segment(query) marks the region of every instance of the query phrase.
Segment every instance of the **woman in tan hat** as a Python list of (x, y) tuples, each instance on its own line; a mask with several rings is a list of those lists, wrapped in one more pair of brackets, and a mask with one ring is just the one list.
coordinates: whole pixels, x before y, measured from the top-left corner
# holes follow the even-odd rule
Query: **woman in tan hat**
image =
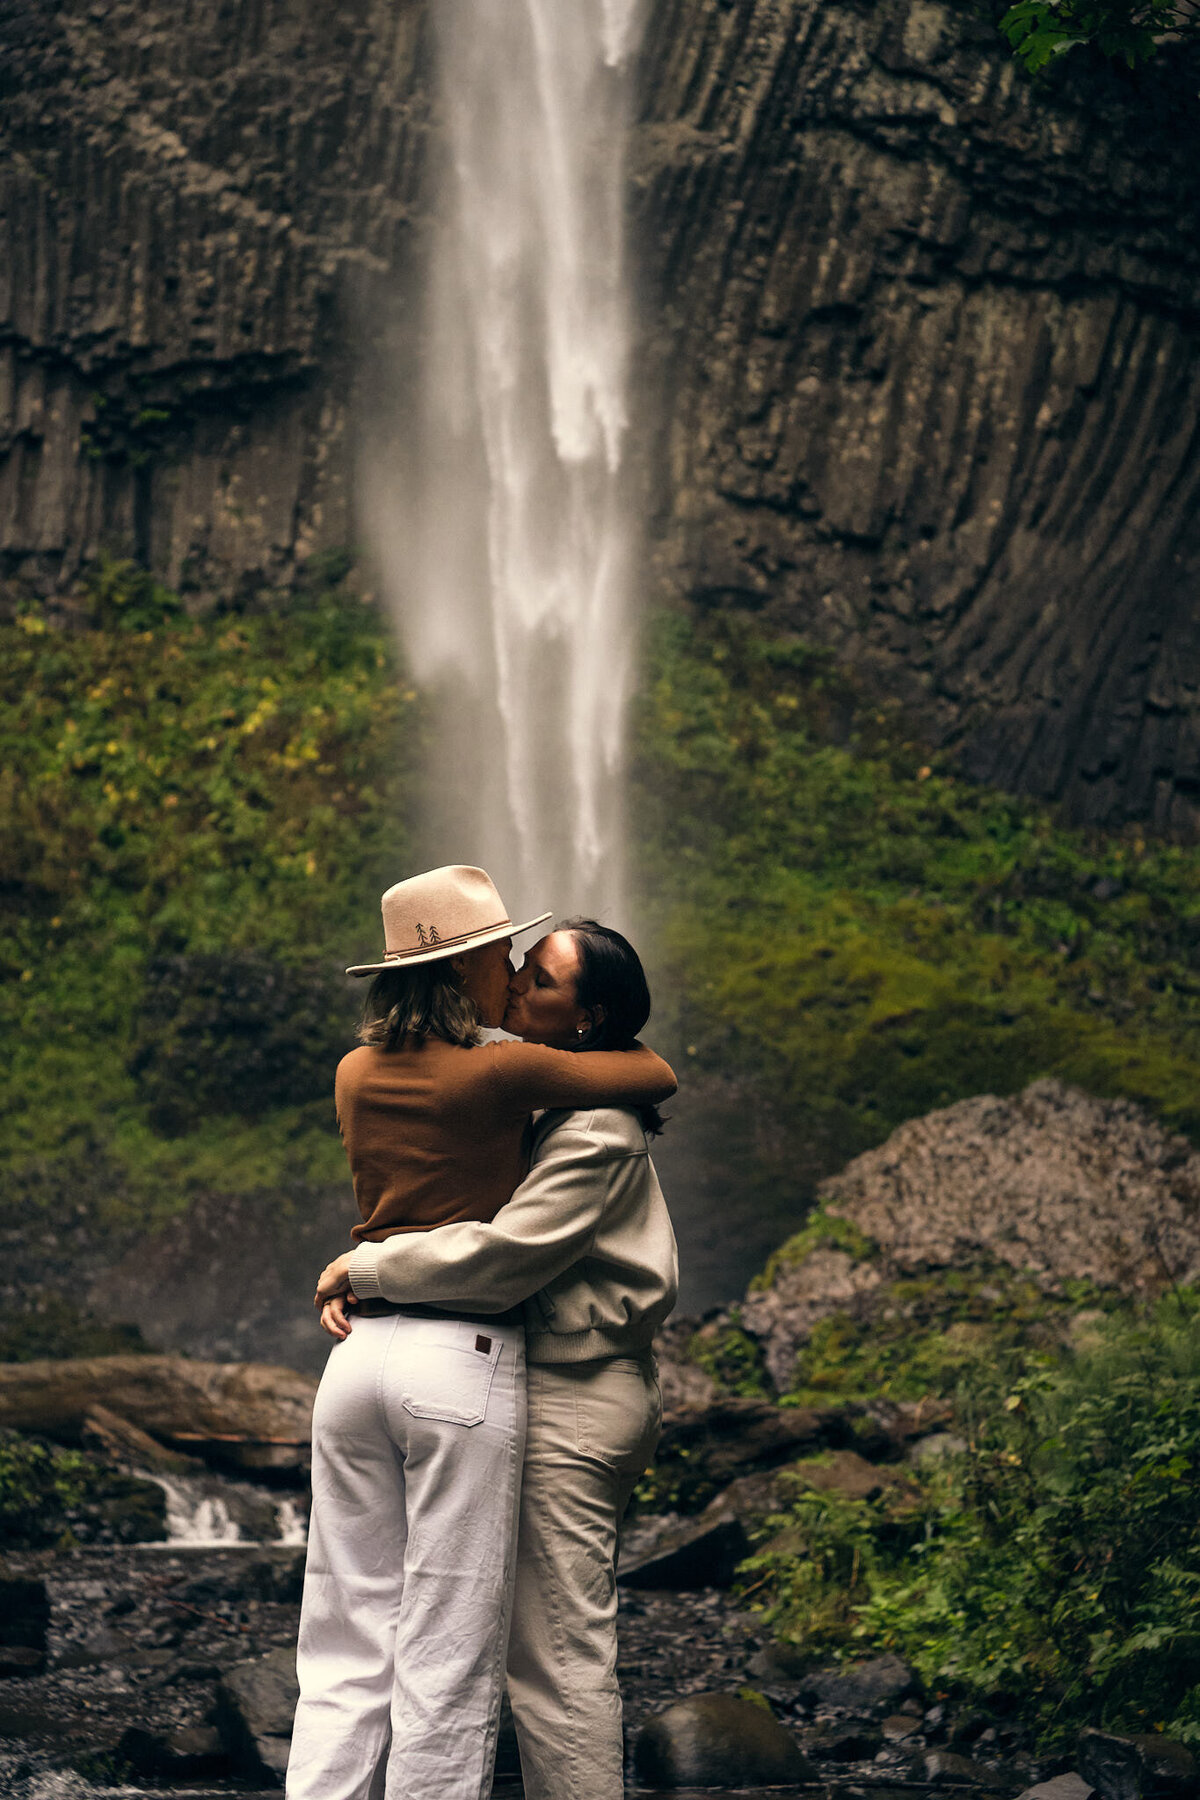
[[(619, 1523), (637, 1478), (652, 1459), (661, 1424), (661, 1403), (650, 1344), (677, 1297), (675, 1237), (645, 1141), (662, 1124), (655, 1107), (603, 1107), (549, 1111), (537, 1122), (531, 1174), (493, 1220), (451, 1224), (428, 1233), (364, 1245), (323, 1276), (318, 1292), (332, 1294), (321, 1319), (331, 1334), (357, 1328), (335, 1288), (346, 1278), (353, 1293), (500, 1313), (524, 1301), (529, 1417), (521, 1499), (515, 1602), (507, 1672), (527, 1800), (620, 1800), (624, 1791), (621, 1701), (616, 1675), (616, 1561)], [(529, 1043), (584, 1049), (632, 1046), (650, 1013), (650, 996), (638, 954), (621, 934), (592, 920), (574, 919), (533, 945), (512, 984), (503, 1027)]]
[[(466, 1311), (374, 1297), (359, 1304), (352, 1333), (333, 1349), (317, 1398), (313, 1423), (313, 1509), (298, 1652), (300, 1688), (286, 1785), (291, 1800), (365, 1800), (386, 1758), (388, 1795), (480, 1800), (490, 1789), (513, 1577), (519, 1479), (525, 1428), (524, 1328), (519, 1310)], [(671, 1069), (644, 1047), (576, 1054), (537, 1043), (478, 1044), (479, 1027), (501, 1025), (509, 995), (511, 938), (549, 915), (515, 926), (484, 871), (455, 865), (401, 883), (384, 894), (385, 958), (348, 972), (373, 975), (357, 1049), (338, 1065), (335, 1100), (361, 1218), (352, 1234), (364, 1249), (454, 1221), (487, 1223), (510, 1197), (527, 1169), (529, 1116), (535, 1108), (653, 1103), (675, 1091)]]

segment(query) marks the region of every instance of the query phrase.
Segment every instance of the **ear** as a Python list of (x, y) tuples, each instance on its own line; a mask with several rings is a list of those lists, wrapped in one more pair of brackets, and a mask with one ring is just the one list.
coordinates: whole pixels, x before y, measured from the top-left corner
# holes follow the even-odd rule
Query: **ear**
[(603, 1006), (598, 1005), (593, 1008), (585, 1010), (582, 1016), (590, 1033), (599, 1029), (605, 1021), (606, 1013)]

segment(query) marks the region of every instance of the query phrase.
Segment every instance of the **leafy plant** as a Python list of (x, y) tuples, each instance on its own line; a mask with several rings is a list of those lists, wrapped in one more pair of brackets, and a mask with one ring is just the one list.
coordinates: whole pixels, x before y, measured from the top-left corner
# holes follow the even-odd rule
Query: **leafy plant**
[(922, 1502), (899, 1518), (885, 1503), (802, 1492), (742, 1573), (769, 1623), (783, 1638), (810, 1648), (895, 1648), (911, 1659), (929, 1684), (965, 1697), (1007, 1693), (1050, 1745), (1088, 1722), (1119, 1729), (1164, 1728), (1200, 1739), (1200, 1299), (1189, 1290), (1166, 1297), (1149, 1316), (1102, 1319), (1074, 1354), (1026, 1357), (1023, 1371), (1003, 1385), (980, 1364), (962, 1396), (963, 1415), (972, 1421), (969, 1450), (924, 1476)]
[(1002, 14), (999, 25), (1018, 58), (1030, 73), (1037, 74), (1066, 52), (1079, 46), (1092, 45), (1108, 58), (1134, 68), (1153, 57), (1165, 37), (1194, 41), (1200, 37), (1200, 22), (1188, 0), (1019, 0)]
[(157, 1541), (164, 1537), (165, 1500), (161, 1490), (153, 1483), (117, 1473), (89, 1455), (7, 1430), (0, 1430), (0, 1547), (37, 1547), (85, 1542), (122, 1543)]

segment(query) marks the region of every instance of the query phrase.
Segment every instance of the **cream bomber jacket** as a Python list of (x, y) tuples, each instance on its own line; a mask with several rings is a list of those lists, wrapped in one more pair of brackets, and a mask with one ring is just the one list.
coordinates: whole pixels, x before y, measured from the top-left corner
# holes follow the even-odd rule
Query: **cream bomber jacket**
[(531, 1173), (490, 1223), (460, 1222), (358, 1245), (348, 1268), (355, 1295), (487, 1314), (504, 1312), (524, 1301), (528, 1361), (542, 1363), (575, 1363), (643, 1352), (674, 1305), (678, 1281), (677, 1249), (669, 1217), (638, 1117), (625, 1109), (547, 1111), (536, 1126)]

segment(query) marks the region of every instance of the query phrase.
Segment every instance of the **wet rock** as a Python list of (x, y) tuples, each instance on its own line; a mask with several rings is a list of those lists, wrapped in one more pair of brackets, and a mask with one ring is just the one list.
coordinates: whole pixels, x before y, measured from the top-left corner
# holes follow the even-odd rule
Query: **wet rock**
[(180, 1726), (173, 1731), (153, 1732), (139, 1726), (129, 1727), (117, 1743), (116, 1759), (129, 1765), (138, 1775), (153, 1781), (191, 1780), (222, 1775), (228, 1772), (230, 1760), (217, 1729), (210, 1725)]
[(41, 1673), (45, 1666), (50, 1606), (45, 1581), (35, 1576), (0, 1576), (0, 1677), (20, 1677)]
[(644, 1725), (635, 1743), (634, 1760), (639, 1780), (648, 1787), (670, 1790), (691, 1787), (745, 1787), (802, 1783), (816, 1779), (816, 1771), (766, 1705), (728, 1694), (697, 1694), (674, 1705)]
[(898, 1656), (887, 1654), (860, 1663), (815, 1671), (806, 1677), (804, 1685), (819, 1703), (857, 1713), (867, 1712), (886, 1705), (889, 1709), (917, 1688), (917, 1680), (911, 1668)]
[(265, 1656), (236, 1665), (225, 1672), (218, 1689), (215, 1721), (222, 1743), (236, 1770), (249, 1778), (267, 1782), (281, 1780), (286, 1769), (293, 1719), (299, 1695), (294, 1649), (274, 1650)]
[(901, 1712), (888, 1715), (881, 1721), (881, 1730), (884, 1741), (891, 1743), (903, 1743), (917, 1736), (923, 1730), (921, 1717)]
[(302, 1596), (306, 1554), (303, 1548), (276, 1550), (247, 1561), (241, 1573), (240, 1590), (248, 1596), (278, 1604), (299, 1605)]
[(846, 1730), (811, 1735), (804, 1739), (805, 1752), (818, 1760), (845, 1763), (861, 1762), (873, 1758), (883, 1745), (882, 1733), (868, 1726), (856, 1726)]
[(853, 1450), (843, 1449), (819, 1460), (809, 1460), (789, 1465), (787, 1473), (796, 1482), (816, 1492), (834, 1493), (852, 1499), (873, 1499), (886, 1492), (899, 1496), (915, 1491), (915, 1485), (902, 1471), (872, 1463)]
[(1169, 1738), (1153, 1734), (1121, 1735), (1090, 1729), (1082, 1733), (1078, 1747), (1079, 1774), (1096, 1789), (1102, 1800), (1186, 1800), (1200, 1789), (1196, 1761), (1187, 1747)]
[(794, 1458), (799, 1450), (846, 1442), (851, 1430), (841, 1409), (778, 1408), (766, 1401), (726, 1397), (713, 1405), (684, 1409), (664, 1432), (658, 1452), (660, 1462), (683, 1451), (695, 1479), (701, 1475), (722, 1486), (752, 1469), (775, 1466)]
[(785, 1643), (769, 1642), (753, 1653), (746, 1665), (747, 1674), (755, 1681), (777, 1689), (795, 1688), (810, 1665), (811, 1658), (794, 1646)]
[(916, 1767), (922, 1779), (933, 1785), (965, 1785), (999, 1789), (1013, 1785), (1002, 1776), (971, 1759), (944, 1749), (934, 1749), (917, 1759)]
[(1090, 1800), (1095, 1790), (1078, 1772), (1072, 1771), (1029, 1787), (1019, 1796), (1019, 1800)]
[(746, 1529), (734, 1511), (722, 1499), (694, 1518), (664, 1517), (630, 1528), (623, 1543), (618, 1570), (618, 1581), (627, 1588), (659, 1588), (685, 1590), (730, 1586), (739, 1563), (749, 1554), (750, 1546)]
[(213, 1363), (168, 1356), (132, 1355), (0, 1365), (0, 1425), (79, 1440), (87, 1417), (101, 1406), (156, 1439), (210, 1461), (248, 1470), (295, 1469), (306, 1463), (311, 1436), (311, 1411), (317, 1383), (291, 1369), (258, 1363)]

